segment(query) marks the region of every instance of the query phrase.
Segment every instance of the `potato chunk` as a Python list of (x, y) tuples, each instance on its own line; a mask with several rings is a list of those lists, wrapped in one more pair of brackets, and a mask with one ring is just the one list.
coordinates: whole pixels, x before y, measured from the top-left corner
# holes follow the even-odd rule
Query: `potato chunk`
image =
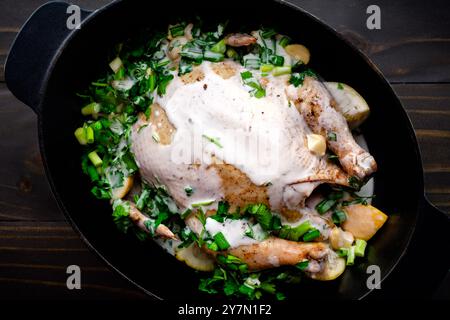
[(370, 109), (367, 103), (361, 95), (355, 90), (351, 87), (347, 85), (342, 83), (332, 82), (325, 82), (325, 85), (330, 92), (336, 102), (334, 106), (344, 117), (346, 119), (349, 126), (352, 129), (359, 127), (368, 117), (370, 113)]
[(212, 271), (214, 268), (214, 258), (207, 254), (194, 243), (187, 247), (177, 250), (175, 255), (177, 259), (186, 263), (190, 267), (196, 270), (201, 271)]
[(383, 225), (387, 221), (388, 216), (376, 208), (370, 205), (355, 204), (350, 206), (344, 207), (347, 217), (346, 221), (342, 224), (342, 228), (347, 231), (353, 234), (356, 239), (369, 240)]
[(285, 47), (285, 51), (293, 58), (298, 61), (300, 61), (307, 65), (310, 59), (310, 54), (309, 50), (305, 46), (298, 44), (290, 44), (292, 45), (288, 45)]

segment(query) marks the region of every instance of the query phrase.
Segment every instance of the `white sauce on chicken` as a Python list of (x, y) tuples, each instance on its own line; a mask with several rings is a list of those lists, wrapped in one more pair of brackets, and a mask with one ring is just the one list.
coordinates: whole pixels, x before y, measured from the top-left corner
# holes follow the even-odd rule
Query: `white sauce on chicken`
[(242, 245), (250, 245), (259, 242), (257, 239), (262, 239), (264, 233), (259, 225), (251, 226), (254, 234), (254, 239), (250, 237), (246, 235), (246, 231), (250, 228), (248, 221), (241, 219), (237, 220), (229, 219), (224, 220), (224, 222), (219, 222), (211, 218), (207, 218), (205, 226), (206, 230), (212, 237), (218, 233), (221, 232), (232, 248), (238, 247)]
[[(142, 176), (149, 181), (154, 181), (156, 176), (169, 188), (172, 196), (181, 207), (188, 207), (193, 203), (213, 199), (220, 200), (224, 195), (222, 190), (220, 177), (208, 166), (214, 157), (236, 167), (246, 174), (255, 185), (263, 185), (270, 181), (268, 189), (272, 210), (278, 210), (285, 204), (299, 204), (297, 198), (301, 199), (303, 190), (295, 188), (295, 184), (306, 180), (315, 175), (322, 159), (312, 154), (307, 148), (305, 138), (311, 131), (295, 107), (289, 103), (285, 92), (288, 76), (272, 77), (266, 88), (266, 97), (259, 99), (251, 96), (242, 82), (240, 72), (246, 71), (241, 65), (233, 64), (237, 70), (236, 75), (226, 80), (215, 73), (211, 68), (211, 62), (202, 62), (201, 68), (205, 75), (204, 80), (189, 84), (184, 84), (177, 75), (167, 88), (167, 93), (162, 97), (158, 97), (155, 102), (159, 103), (176, 129), (171, 144), (161, 145), (151, 139), (151, 127), (149, 126), (139, 131), (135, 130), (132, 137), (133, 143), (132, 148), (141, 169)], [(189, 198), (183, 189), (187, 184), (195, 188), (194, 194)], [(202, 137), (202, 135), (216, 139), (222, 148)], [(215, 208), (218, 203), (212, 203), (207, 209)], [(192, 163), (199, 163), (198, 167)]]

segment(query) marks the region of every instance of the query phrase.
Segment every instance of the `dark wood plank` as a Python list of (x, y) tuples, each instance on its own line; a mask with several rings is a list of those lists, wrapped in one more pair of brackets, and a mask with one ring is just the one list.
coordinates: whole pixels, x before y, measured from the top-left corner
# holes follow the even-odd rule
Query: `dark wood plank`
[[(289, 0), (315, 15), (327, 23), (369, 56), (391, 82), (450, 82), (450, 74), (450, 21), (446, 15), (448, 11), (448, 0), (433, 0), (431, 6), (430, 2), (416, 0), (384, 1), (377, 2), (381, 9), (382, 30), (369, 30), (366, 26), (366, 8), (374, 2), (367, 0), (347, 0), (338, 2), (331, 0)], [(16, 33), (34, 9), (47, 1), (45, 0), (29, 0), (25, 1), (3, 0), (0, 3), (0, 11), (3, 17), (0, 21), (0, 82), (4, 79), (2, 71), (2, 66), (9, 47)], [(93, 9), (100, 7), (110, 2), (110, 0), (77, 0), (69, 2), (81, 5), (82, 8)]]
[(0, 120), (3, 124), (0, 128), (0, 148), (2, 152), (0, 170), (0, 220), (16, 221), (25, 220), (39, 220), (43, 221), (56, 220), (64, 220), (56, 206), (45, 177), (39, 151), (37, 133), (37, 119), (34, 113), (26, 106), (13, 97), (4, 84), (0, 84)]
[[(119, 298), (140, 299), (147, 299), (146, 295), (124, 280), (120, 276), (106, 268), (102, 262), (92, 254), (67, 223), (63, 222), (0, 222), (0, 299), (23, 298), (33, 298), (48, 299), (65, 297), (63, 299), (115, 299)], [(81, 272), (81, 290), (68, 290), (66, 284), (67, 276), (66, 272), (68, 265), (79, 265)]]

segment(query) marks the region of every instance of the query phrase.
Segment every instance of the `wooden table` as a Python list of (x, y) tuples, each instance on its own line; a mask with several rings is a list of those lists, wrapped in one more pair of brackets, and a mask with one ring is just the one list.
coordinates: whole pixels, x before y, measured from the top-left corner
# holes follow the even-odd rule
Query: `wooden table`
[[(45, 0), (1, 0), (0, 5), (0, 217), (0, 298), (63, 299), (148, 299), (145, 295), (108, 269), (85, 245), (67, 223), (55, 203), (43, 171), (38, 145), (36, 116), (29, 108), (13, 97), (4, 83), (3, 68), (10, 44), (26, 19)], [(450, 6), (446, 0), (422, 1), (376, 1), (381, 8), (382, 30), (367, 30), (366, 25), (366, 9), (373, 1), (292, 0), (333, 27), (369, 56), (389, 80), (403, 103), (413, 123), (421, 148), (425, 173), (425, 187), (427, 196), (438, 207), (449, 214), (450, 208), (450, 21), (448, 17)], [(82, 290), (66, 290), (66, 266), (77, 263), (82, 269)], [(111, 1), (105, 0), (80, 0), (71, 2), (93, 10)]]

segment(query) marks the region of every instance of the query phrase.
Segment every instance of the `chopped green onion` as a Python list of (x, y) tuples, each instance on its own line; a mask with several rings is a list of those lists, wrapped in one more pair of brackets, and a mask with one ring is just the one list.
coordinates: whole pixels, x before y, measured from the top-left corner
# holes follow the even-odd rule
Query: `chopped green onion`
[(211, 205), (216, 200), (208, 200), (204, 201), (191, 204), (192, 207), (195, 208), (205, 206)]
[(223, 147), (220, 143), (218, 139), (219, 138), (216, 138), (210, 137), (204, 134), (202, 136), (206, 139), (212, 143), (213, 143), (219, 147), (219, 148), (223, 148)]
[(187, 218), (192, 212), (193, 211), (189, 208), (188, 208), (181, 213), (181, 217), (183, 220)]
[(328, 211), (336, 204), (336, 200), (328, 199), (324, 199), (316, 206), (316, 210), (317, 210), (319, 214), (323, 214)]
[(226, 239), (222, 232), (221, 232), (214, 234), (214, 238), (215, 242), (220, 250), (225, 250), (229, 248), (230, 246), (229, 242)]
[(280, 217), (273, 215), (272, 218), (272, 224), (271, 229), (273, 230), (277, 230), (281, 229), (281, 221)]
[(218, 251), (219, 249), (219, 247), (216, 242), (211, 242), (211, 243), (207, 245), (208, 249), (212, 250), (213, 251)]
[(253, 229), (251, 225), (248, 225), (246, 230), (245, 233), (246, 236), (251, 238), (254, 239), (254, 233)]
[[(273, 55), (269, 56), (269, 62), (275, 66), (276, 66), (280, 67), (284, 65), (284, 57), (282, 56), (276, 55)], [(291, 71), (287, 72), (290, 73), (291, 73)]]
[(243, 83), (251, 88), (250, 92), (254, 97), (259, 98), (264, 97), (265, 95), (265, 89), (253, 78), (253, 74), (249, 71), (246, 71), (241, 73), (241, 77), (243, 81)]
[(185, 187), (184, 190), (187, 196), (189, 197), (193, 194), (194, 190), (191, 186), (189, 186), (189, 185)]
[(291, 39), (289, 37), (283, 36), (279, 41), (279, 45), (284, 48), (285, 47), (290, 43)]
[(218, 53), (211, 51), (208, 50), (204, 52), (204, 59), (208, 61), (215, 62), (223, 61), (224, 59), (224, 54), (222, 53)]
[(93, 181), (94, 182), (99, 180), (99, 175), (96, 168), (92, 166), (89, 165), (87, 168), (88, 175), (90, 176), (91, 181)]
[(261, 65), (261, 72), (270, 72), (274, 69), (274, 65), (270, 64), (263, 64), (265, 65)]
[(101, 166), (103, 162), (102, 160), (99, 156), (96, 151), (93, 151), (88, 154), (88, 158), (90, 159), (92, 163), (95, 167), (99, 167)]
[(345, 212), (341, 210), (336, 210), (338, 211), (333, 212), (332, 216), (333, 224), (334, 222), (337, 226), (338, 225), (344, 222), (347, 218), (346, 214)]
[(238, 55), (238, 53), (232, 48), (228, 48), (226, 52), (227, 57), (233, 59), (235, 59)]
[(312, 227), (310, 221), (308, 220), (295, 227), (286, 226), (286, 225), (281, 228), (279, 234), (277, 235), (281, 238), (293, 241), (299, 241), (301, 237), (307, 233)]
[(355, 254), (356, 256), (360, 257), (364, 257), (365, 253), (366, 245), (367, 247), (367, 243), (366, 241), (361, 239), (357, 239), (355, 245), (355, 250), (354, 248)]
[(192, 71), (193, 69), (192, 64), (188, 62), (183, 58), (180, 60), (179, 67), (179, 76), (183, 75)]
[(210, 50), (213, 52), (224, 54), (227, 50), (226, 46), (225, 41), (223, 38), (222, 40), (216, 43)]
[(201, 61), (203, 58), (203, 54), (202, 49), (193, 45), (189, 43), (185, 45), (184, 45), (180, 53), (181, 56), (184, 57), (195, 60), (197, 62), (201, 62)]
[(355, 256), (355, 247), (353, 246), (348, 249), (347, 256), (346, 265), (352, 265), (354, 264)]
[(74, 133), (74, 134), (80, 145), (85, 145), (89, 142), (87, 142), (86, 133), (84, 128), (77, 128)]
[(101, 105), (99, 103), (93, 102), (82, 108), (81, 111), (82, 115), (84, 115), (84, 116), (97, 114), (99, 113), (101, 109)]
[(261, 226), (264, 230), (272, 230), (273, 224), (273, 216), (269, 208), (264, 204), (258, 204), (254, 205), (251, 205), (245, 210), (252, 215), (254, 215), (257, 221)]
[(337, 86), (337, 87), (339, 90), (343, 90), (344, 88), (343, 84), (342, 83), (338, 83)]
[(94, 122), (92, 125), (91, 123), (91, 127), (92, 127), (94, 131), (98, 131), (102, 129), (102, 125), (100, 121), (98, 121)]
[(170, 35), (174, 38), (179, 36), (183, 36), (184, 34), (185, 25), (179, 24), (174, 26), (169, 29)]
[(122, 80), (125, 76), (125, 70), (122, 66), (116, 73), (114, 77), (114, 80)]
[(348, 254), (349, 249), (347, 248), (341, 248), (336, 251), (336, 252), (339, 257), (346, 257)]
[(316, 229), (310, 229), (303, 237), (303, 241), (305, 242), (309, 242), (319, 237), (320, 235), (320, 231)]
[(277, 32), (273, 29), (265, 29), (267, 30), (263, 30), (261, 34), (262, 38), (266, 39), (269, 38), (270, 38), (277, 34)]
[(272, 73), (274, 76), (278, 76), (282, 75), (291, 74), (291, 70), (292, 71), (290, 66), (283, 66), (281, 67), (275, 67), (272, 72)]
[(332, 132), (329, 132), (327, 136), (328, 140), (331, 141), (337, 141), (337, 137), (336, 133)]
[(259, 69), (261, 64), (261, 59), (256, 55), (251, 53), (246, 55), (243, 58), (243, 66), (249, 69), (253, 69), (257, 70)]
[(91, 126), (87, 126), (85, 129), (86, 133), (86, 140), (88, 144), (92, 144), (94, 141), (94, 131), (92, 127)]
[(308, 268), (309, 264), (309, 260), (304, 260), (300, 262), (295, 266), (302, 271), (306, 270)]

